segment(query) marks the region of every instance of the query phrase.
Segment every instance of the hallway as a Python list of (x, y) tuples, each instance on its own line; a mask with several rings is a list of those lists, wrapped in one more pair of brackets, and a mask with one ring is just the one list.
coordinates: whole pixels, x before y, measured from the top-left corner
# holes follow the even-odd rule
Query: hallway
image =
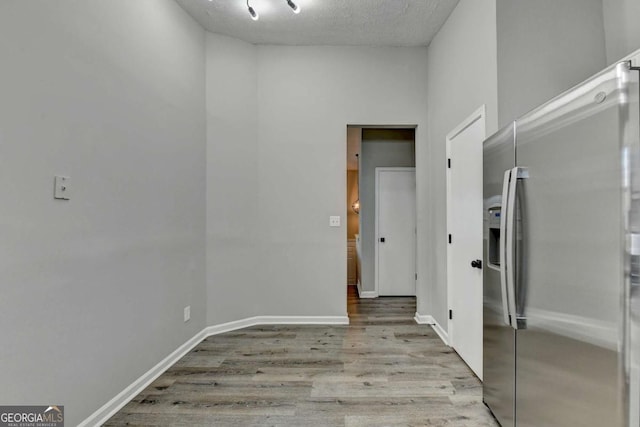
[(493, 419), (482, 403), (480, 383), (456, 354), (442, 343), (429, 326), (414, 324), (415, 298), (397, 297), (360, 300), (351, 285), (348, 292), (349, 326), (258, 326), (210, 337), (200, 344), (112, 418), (106, 425), (111, 426), (359, 426), (495, 426)]

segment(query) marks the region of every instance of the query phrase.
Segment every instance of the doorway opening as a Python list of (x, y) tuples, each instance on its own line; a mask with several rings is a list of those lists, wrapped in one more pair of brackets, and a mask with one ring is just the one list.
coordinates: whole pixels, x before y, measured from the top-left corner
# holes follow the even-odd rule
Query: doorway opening
[(347, 126), (347, 157), (346, 190), (347, 228), (346, 236), (347, 246), (347, 284), (351, 298), (362, 299), (397, 296), (409, 297), (415, 305), (416, 263), (416, 237), (415, 126)]

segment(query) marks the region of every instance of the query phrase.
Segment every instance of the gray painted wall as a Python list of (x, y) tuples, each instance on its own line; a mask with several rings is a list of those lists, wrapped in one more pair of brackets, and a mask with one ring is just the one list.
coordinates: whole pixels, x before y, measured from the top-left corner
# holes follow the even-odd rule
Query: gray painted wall
[(636, 50), (640, 49), (640, 1), (636, 0), (602, 0), (603, 5), (604, 21), (606, 40), (607, 63), (611, 64)]
[[(205, 154), (204, 31), (172, 0), (125, 0), (93, 1), (58, 0), (53, 2), (29, 1), (0, 1), (0, 56), (3, 62), (0, 83), (0, 183), (2, 234), (0, 321), (1, 328), (0, 365), (0, 403), (5, 404), (64, 404), (69, 427), (80, 422), (205, 327)], [(71, 176), (71, 201), (53, 200), (53, 176), (58, 174)], [(192, 321), (183, 323), (183, 307), (191, 304)]]
[[(207, 223), (209, 266), (207, 279), (209, 323), (214, 324), (260, 315), (319, 316), (346, 316), (346, 310), (346, 157), (345, 133), (347, 124), (418, 124), (417, 151), (426, 145), (426, 112), (426, 48), (373, 48), (365, 47), (251, 46), (222, 36), (208, 35), (207, 61), (208, 153), (208, 206)], [(342, 228), (329, 228), (329, 215), (342, 216)]]
[(498, 103), (499, 123), (501, 127), (601, 70), (606, 64), (602, 0), (497, 0)]
[(360, 219), (362, 227), (361, 234), (361, 281), (362, 289), (366, 291), (374, 291), (375, 285), (375, 167), (415, 167), (415, 155), (414, 130), (406, 130), (362, 129), (361, 160), (359, 173), (361, 210), (360, 211)]
[(495, 0), (461, 0), (456, 8), (428, 48), (428, 69), (426, 74), (427, 88), (429, 99), (428, 118), (429, 150), (417, 151), (417, 163), (426, 165), (426, 177), (418, 177), (418, 183), (429, 184), (418, 189), (418, 195), (429, 202), (424, 204), (418, 203), (418, 213), (424, 212), (429, 219), (426, 233), (418, 235), (418, 247), (423, 249), (418, 258), (418, 314), (432, 315), (445, 330), (447, 326), (446, 238), (446, 135), (484, 103), (487, 111), (487, 134), (493, 133), (497, 128), (497, 88), (496, 17)]
[[(257, 201), (259, 234), (257, 244), (261, 253), (257, 260), (260, 266), (259, 296), (264, 314), (345, 315), (346, 251), (345, 239), (346, 187), (345, 128), (347, 124), (417, 124), (420, 130), (426, 128), (426, 48), (316, 47), (291, 47), (261, 46), (258, 50), (258, 116), (260, 193)], [(343, 225), (339, 228), (329, 228), (329, 215), (341, 215)], [(417, 131), (417, 145), (424, 145), (426, 136)]]
[(258, 205), (259, 183), (259, 150), (257, 134), (257, 48), (253, 45), (229, 37), (207, 33), (207, 248), (207, 319), (209, 326), (253, 316), (260, 312), (259, 298), (255, 298), (255, 292), (261, 285), (258, 267), (256, 263), (259, 209)]

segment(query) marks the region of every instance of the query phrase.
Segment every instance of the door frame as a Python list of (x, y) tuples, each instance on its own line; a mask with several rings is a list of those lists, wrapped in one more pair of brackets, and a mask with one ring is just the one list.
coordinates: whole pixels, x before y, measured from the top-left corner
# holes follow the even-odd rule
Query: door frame
[(485, 130), (485, 140), (486, 138), (486, 107), (483, 103), (481, 106), (466, 118), (450, 132), (446, 135), (446, 155), (445, 162), (447, 162), (446, 173), (446, 233), (444, 237), (447, 243), (446, 258), (447, 265), (446, 270), (447, 277), (446, 281), (447, 289), (447, 325), (448, 345), (454, 348), (455, 338), (455, 332), (452, 320), (448, 314), (451, 307), (451, 302), (453, 298), (453, 283), (451, 279), (453, 267), (452, 264), (452, 245), (448, 243), (448, 237), (452, 223), (451, 212), (451, 201), (452, 199), (450, 182), (451, 178), (451, 168), (447, 167), (451, 154), (451, 145), (454, 139), (479, 120), (484, 120)]
[[(379, 240), (380, 236), (379, 227), (379, 181), (381, 172), (389, 172), (393, 171), (398, 172), (416, 172), (416, 167), (376, 167), (375, 170), (375, 259), (375, 269), (374, 278), (375, 294), (379, 297)], [(414, 196), (416, 199), (416, 233), (414, 253), (414, 262), (416, 273), (417, 275), (417, 186)], [(417, 295), (417, 280), (414, 284), (416, 288), (416, 297)]]

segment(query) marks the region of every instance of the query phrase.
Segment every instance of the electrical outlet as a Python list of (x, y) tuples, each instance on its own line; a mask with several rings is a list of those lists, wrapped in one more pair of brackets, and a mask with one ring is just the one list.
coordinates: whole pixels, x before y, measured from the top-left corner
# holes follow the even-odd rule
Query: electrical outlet
[(184, 322), (188, 322), (190, 319), (191, 315), (190, 311), (191, 307), (190, 306), (186, 306), (184, 309)]
[(341, 219), (340, 216), (330, 216), (330, 218), (329, 223), (330, 227), (340, 227), (341, 222), (340, 219)]

